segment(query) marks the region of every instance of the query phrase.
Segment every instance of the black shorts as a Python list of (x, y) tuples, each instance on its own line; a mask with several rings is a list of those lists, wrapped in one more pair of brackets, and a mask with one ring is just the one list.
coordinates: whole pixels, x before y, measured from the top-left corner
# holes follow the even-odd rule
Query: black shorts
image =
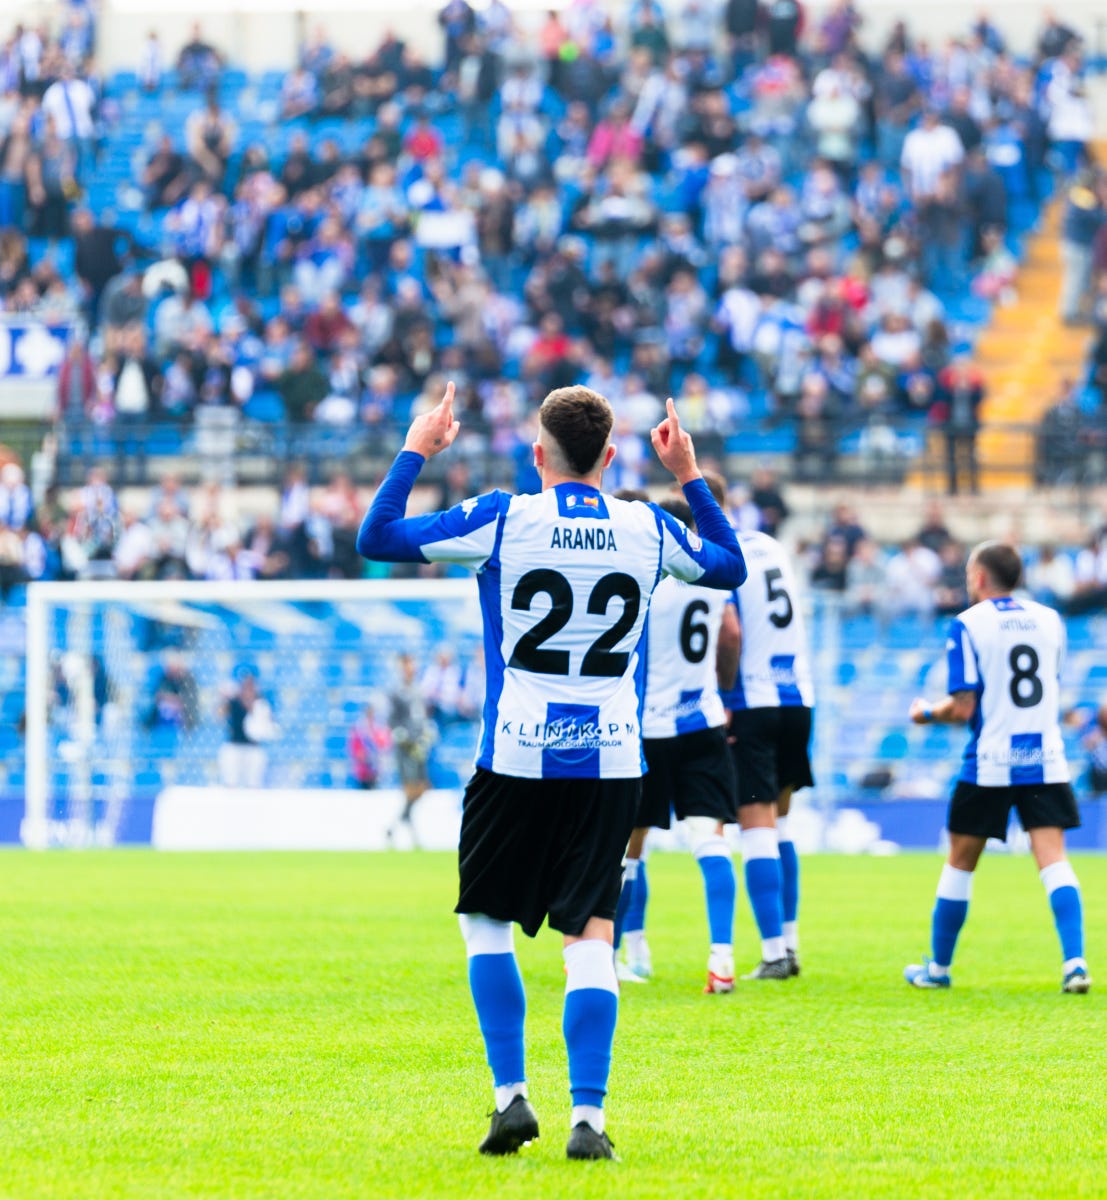
[(570, 936), (579, 935), (592, 916), (613, 920), (621, 887), (622, 861), (638, 807), (641, 779), (528, 779), (504, 776), (478, 767), (465, 790), (459, 850), (460, 895), (455, 911), (517, 923), (532, 938), (548, 916), (550, 927)]
[(1069, 783), (1038, 784), (1022, 784), (1005, 787), (981, 786), (967, 781), (957, 781), (948, 811), (947, 827), (950, 832), (974, 837), (1006, 839), (1011, 808), (1015, 808), (1024, 829), (1051, 828), (1069, 829), (1079, 827), (1081, 822), (1073, 789)]
[(808, 751), (812, 725), (812, 709), (800, 706), (782, 706), (732, 711), (729, 729), (732, 753), (737, 779), (737, 805), (776, 803), (781, 792), (787, 789), (797, 790), (814, 785)]
[(671, 812), (675, 811), (678, 820), (693, 816), (701, 816), (732, 824), (737, 818), (735, 780), (725, 730), (721, 727), (701, 730), (670, 738), (642, 740), (648, 770), (642, 782), (642, 795), (635, 823), (636, 827), (670, 828)]

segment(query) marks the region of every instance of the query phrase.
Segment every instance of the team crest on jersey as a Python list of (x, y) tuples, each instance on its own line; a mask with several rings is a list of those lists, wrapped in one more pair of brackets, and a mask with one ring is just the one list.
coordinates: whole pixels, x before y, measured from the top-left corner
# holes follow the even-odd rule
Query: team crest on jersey
[(687, 533), (687, 540), (689, 545), (695, 553), (701, 551), (703, 544), (702, 540), (696, 533), (689, 530)]

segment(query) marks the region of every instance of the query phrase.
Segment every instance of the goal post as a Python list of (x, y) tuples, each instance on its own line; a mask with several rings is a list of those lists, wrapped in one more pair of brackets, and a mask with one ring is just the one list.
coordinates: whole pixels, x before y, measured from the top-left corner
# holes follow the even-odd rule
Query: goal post
[[(321, 820), (342, 806), (318, 806), (321, 792), (355, 790), (346, 751), (350, 729), (369, 706), (386, 726), (389, 694), (395, 684), (397, 655), (409, 652), (422, 671), (438, 660), (481, 679), (482, 627), (475, 581), (466, 578), (441, 580), (179, 581), (38, 583), (28, 588), (27, 622), (25, 812), (21, 833), (24, 845), (37, 848), (150, 842), (159, 797), (208, 796), (197, 812), (218, 808), (219, 798), (246, 806), (246, 779), (227, 780), (222, 754), (228, 739), (227, 701), (251, 674), (268, 711), (268, 727), (258, 735), (264, 767), (257, 781), (273, 793), (274, 805), (256, 810), (276, 823), (317, 804)], [(429, 765), (432, 787), (455, 790), (469, 774), (476, 746), (480, 712), (471, 690), (468, 703), (443, 715)], [(394, 762), (385, 751), (379, 783), (384, 791), (397, 782)], [(312, 844), (328, 842), (321, 832)]]

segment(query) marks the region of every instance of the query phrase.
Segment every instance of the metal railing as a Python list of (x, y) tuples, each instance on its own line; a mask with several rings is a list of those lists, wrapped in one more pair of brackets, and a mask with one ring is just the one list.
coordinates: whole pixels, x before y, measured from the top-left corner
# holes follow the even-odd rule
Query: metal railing
[[(696, 435), (700, 461), (715, 461), (737, 478), (759, 463), (772, 463), (785, 481), (815, 485), (845, 485), (864, 489), (915, 486), (937, 493), (951, 491), (954, 480), (962, 492), (998, 484), (1037, 486), (1060, 485), (1084, 490), (1107, 482), (1107, 427), (1059, 440), (1042, 437), (1036, 425), (992, 425), (978, 435), (942, 432), (918, 420), (874, 421), (857, 427), (845, 422), (824, 429), (816, 441), (784, 422), (752, 424), (731, 432)], [(249, 420), (233, 408), (210, 408), (186, 422), (116, 420), (110, 423), (65, 419), (54, 424), (55, 480), (62, 486), (80, 485), (92, 464), (104, 465), (116, 486), (145, 486), (172, 470), (188, 485), (214, 479), (226, 485), (277, 485), (291, 464), (303, 464), (312, 483), (324, 483), (341, 469), (362, 483), (382, 475), (404, 439), (405, 422), (338, 428), (314, 424), (272, 423)], [(517, 460), (468, 438), (448, 459), (465, 458), (481, 486), (514, 486)], [(15, 448), (25, 451), (38, 447), (47, 426), (20, 425)], [(649, 455), (648, 482), (663, 483), (665, 474)], [(448, 464), (446, 459), (431, 465), (427, 478), (438, 478)], [(0, 423), (0, 440), (8, 440), (6, 424)]]

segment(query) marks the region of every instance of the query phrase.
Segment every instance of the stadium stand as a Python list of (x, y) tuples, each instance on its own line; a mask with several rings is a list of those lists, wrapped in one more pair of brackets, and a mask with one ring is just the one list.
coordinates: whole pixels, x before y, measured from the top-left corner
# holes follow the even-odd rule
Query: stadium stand
[[(931, 46), (900, 25), (883, 45), (864, 45), (859, 14), (846, 2), (809, 28), (767, 16), (747, 28), (728, 4), (711, 27), (640, 0), (616, 29), (597, 6), (577, 5), (528, 36), (501, 5), (449, 5), (443, 61), (432, 67), (391, 37), (362, 63), (315, 37), (288, 70), (246, 74), (196, 34), (172, 67), (151, 44), (136, 67), (101, 79), (89, 67), (95, 29), (80, 5), (58, 35), (20, 26), (0, 41), (0, 304), (22, 367), (41, 360), (54, 393), (48, 456), (53, 484), (32, 504), (21, 465), (9, 460), (0, 479), (1, 704), (9, 721), (21, 715), (22, 584), (28, 579), (362, 577), (352, 541), (366, 498), (351, 481), (369, 482), (396, 448), (408, 418), (454, 377), (465, 434), (431, 502), (443, 505), (485, 486), (530, 487), (528, 410), (551, 385), (583, 379), (611, 396), (621, 415), (617, 487), (651, 482), (645, 435), (670, 391), (684, 395), (684, 418), (708, 458), (729, 466), (772, 458), (797, 482), (900, 481), (922, 462), (931, 430), (974, 441), (983, 389), (966, 358), (1016, 293), (1027, 237), (1058, 178), (1065, 198), (1061, 221), (1072, 320), (1103, 320), (1104, 190), (1085, 161), (1080, 37), (1051, 20), (1030, 60), (1009, 53), (1001, 30), (983, 18), (947, 44)], [(897, 786), (921, 763), (932, 779), (953, 762), (945, 731), (908, 731), (899, 715), (941, 651), (940, 623), (963, 552), (929, 545), (865, 550), (833, 525), (800, 553), (824, 611), (839, 614), (842, 655), (824, 674), (841, 721), (827, 757), (840, 793), (860, 790), (872, 764), (891, 764)], [(357, 641), (339, 612), (313, 612), (333, 702), (309, 718), (302, 687), (272, 683), (277, 718), (303, 728), (320, 767), (305, 784), (345, 780), (341, 739), (385, 663), (343, 652)], [(134, 789), (149, 796), (170, 779), (203, 781), (221, 728), (209, 711), (182, 748), (172, 729), (136, 730)], [(1107, 596), (1103, 532), (1078, 555), (1060, 554), (1036, 593), (1092, 610)], [(1066, 445), (1066, 405), (1076, 404), (1095, 449), (1105, 341), (1101, 332), (1088, 384), (1045, 415), (1038, 472), (1061, 469), (1043, 447)], [(1087, 704), (1102, 684), (1091, 660), (1103, 634), (1093, 618), (1075, 624), (1068, 699)], [(435, 782), (454, 783), (468, 756), (472, 727), (452, 724), (433, 757)], [(218, 687), (234, 666), (223, 646), (189, 655), (199, 688)], [(8, 731), (0, 745), (4, 794), (17, 795), (24, 775), (20, 747)], [(239, 630), (263, 678), (269, 673), (264, 625)], [(755, 494), (734, 496), (738, 521), (771, 522)], [(242, 484), (277, 485), (278, 502), (237, 503)], [(866, 571), (886, 600), (866, 599)]]

